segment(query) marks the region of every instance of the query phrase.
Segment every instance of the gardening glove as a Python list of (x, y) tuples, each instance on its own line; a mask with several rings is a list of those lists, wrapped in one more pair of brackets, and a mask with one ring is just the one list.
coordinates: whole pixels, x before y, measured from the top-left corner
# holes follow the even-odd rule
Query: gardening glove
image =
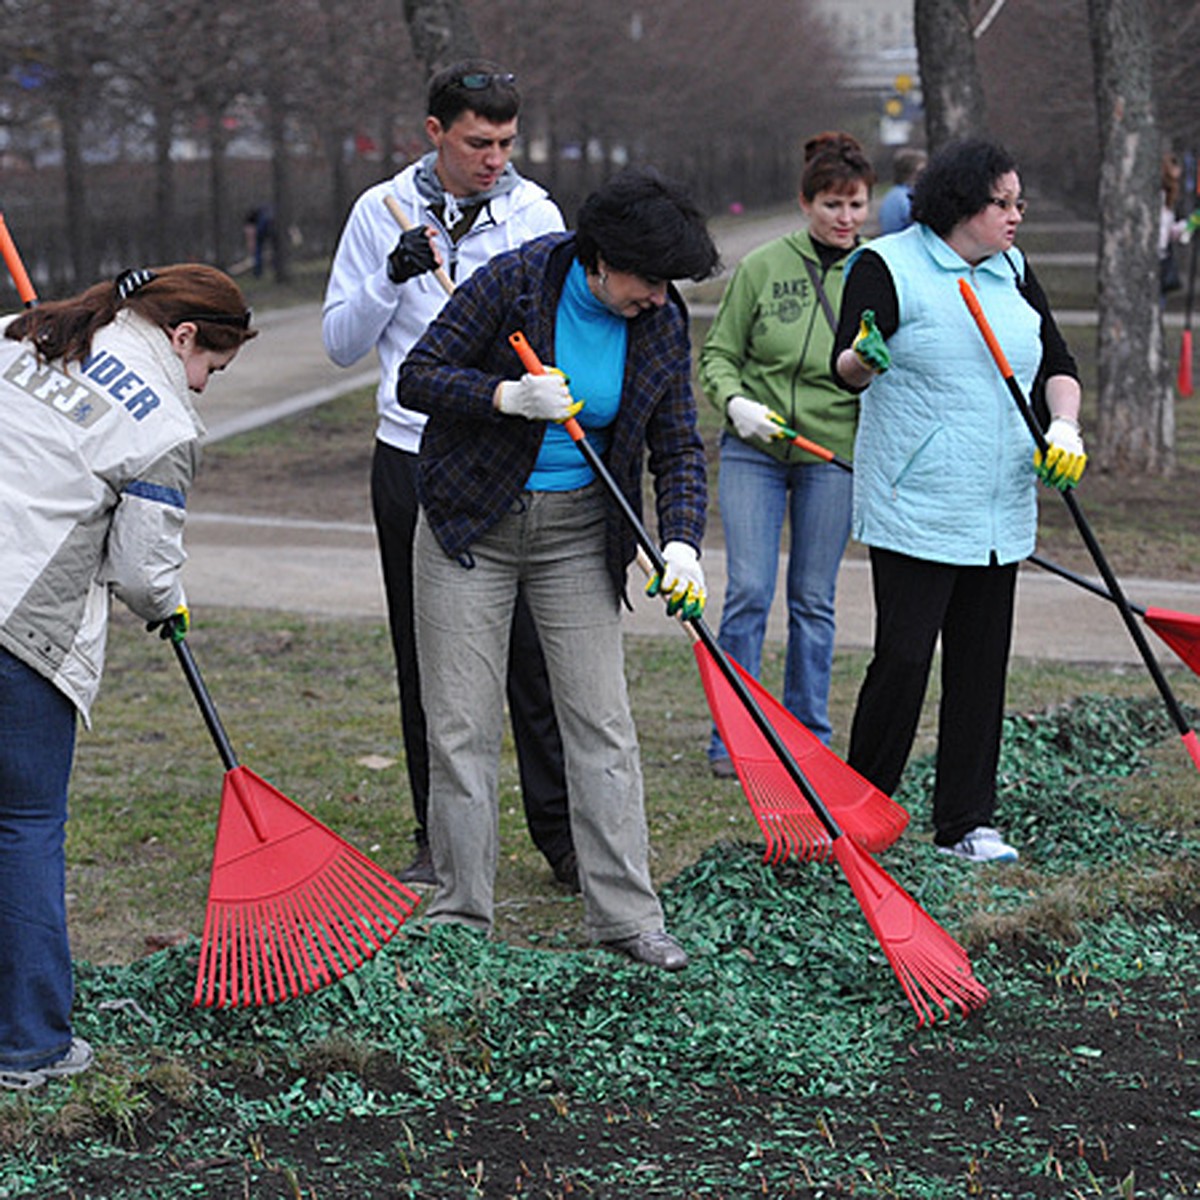
[(780, 423), (780, 418), (765, 405), (740, 395), (733, 395), (726, 403), (726, 413), (739, 437), (746, 441), (756, 438), (766, 442), (784, 436), (784, 431)]
[(859, 360), (868, 370), (877, 375), (886, 372), (891, 364), (891, 357), (884, 339), (875, 325), (875, 315), (873, 310), (867, 309), (861, 314), (859, 331), (852, 343), (851, 347)]
[(575, 401), (570, 392), (566, 376), (557, 368), (548, 368), (545, 374), (526, 374), (519, 380), (502, 382), (498, 387), (497, 406), (502, 413), (531, 420), (544, 420), (562, 422), (576, 415), (583, 407), (582, 402)]
[(183, 640), (190, 628), (190, 612), (187, 604), (180, 604), (170, 616), (159, 621), (151, 621), (146, 624), (147, 631), (159, 630), (159, 637), (177, 644)]
[(1070, 418), (1054, 417), (1046, 433), (1047, 449), (1044, 459), (1040, 449), (1034, 452), (1034, 466), (1039, 478), (1048, 485), (1063, 491), (1076, 486), (1083, 472), (1087, 459), (1078, 424)]
[(388, 277), (393, 283), (400, 284), (418, 275), (435, 269), (438, 265), (428, 231), (424, 226), (416, 226), (403, 232), (387, 260)]
[(1189, 244), (1197, 229), (1200, 229), (1200, 208), (1196, 208), (1186, 219), (1183, 230), (1179, 239), (1182, 244)]
[(701, 617), (706, 599), (705, 583), (697, 552), (691, 545), (677, 541), (670, 541), (663, 547), (664, 571), (653, 575), (645, 588), (648, 596), (662, 594), (667, 602), (667, 616), (673, 616), (679, 613), (684, 620)]

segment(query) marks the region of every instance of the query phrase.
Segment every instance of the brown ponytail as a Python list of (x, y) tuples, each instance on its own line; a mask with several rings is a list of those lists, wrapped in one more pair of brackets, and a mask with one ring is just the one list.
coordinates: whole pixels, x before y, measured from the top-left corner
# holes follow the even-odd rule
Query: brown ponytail
[(196, 343), (199, 348), (220, 352), (235, 349), (258, 334), (249, 327), (251, 313), (237, 284), (226, 273), (205, 264), (183, 263), (153, 269), (123, 272), (116, 280), (98, 283), (74, 297), (44, 303), (19, 315), (5, 329), (6, 338), (31, 341), (41, 360), (85, 361), (97, 331), (112, 322), (121, 309), (129, 309), (168, 333), (186, 320), (197, 325)]

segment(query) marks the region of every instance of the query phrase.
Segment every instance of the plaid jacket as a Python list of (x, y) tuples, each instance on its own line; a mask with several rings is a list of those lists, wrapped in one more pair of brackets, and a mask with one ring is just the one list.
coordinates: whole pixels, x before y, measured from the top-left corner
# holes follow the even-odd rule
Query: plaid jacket
[[(398, 375), (399, 403), (429, 415), (420, 450), (418, 495), (432, 530), (446, 554), (469, 562), (469, 547), (508, 511), (522, 491), (539, 453), (545, 424), (498, 413), (492, 403), (499, 381), (519, 378), (524, 370), (507, 337), (520, 329), (544, 363), (553, 364), (555, 314), (568, 269), (574, 259), (574, 237), (569, 234), (549, 234), (496, 257), (462, 284), (411, 350)], [(690, 381), (690, 346), (686, 308), (673, 288), (667, 304), (630, 321), (622, 396), (605, 461), (626, 498), (640, 516), (643, 451), (648, 448), (660, 541), (682, 540), (699, 550), (704, 532), (707, 495), (704, 453)], [(607, 563), (619, 595), (624, 591), (625, 571), (635, 554), (637, 541), (611, 501), (607, 519)]]

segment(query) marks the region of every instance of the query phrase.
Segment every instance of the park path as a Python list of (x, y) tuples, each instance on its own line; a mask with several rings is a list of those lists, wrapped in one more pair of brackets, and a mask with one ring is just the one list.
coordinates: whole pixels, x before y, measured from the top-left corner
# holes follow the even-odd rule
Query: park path
[[(384, 604), (373, 531), (369, 524), (252, 517), (221, 511), (219, 498), (212, 497), (189, 514), (185, 579), (191, 603), (199, 610), (211, 605), (258, 607), (327, 615), (384, 617)], [(328, 361), (321, 342), (319, 304), (308, 304), (265, 312), (257, 323), (262, 334), (241, 353), (235, 370), (214, 378), (200, 404), (210, 443), (324, 402), (375, 381), (377, 368), (373, 356), (346, 370)], [(1137, 663), (1138, 655), (1113, 606), (1043, 572), (1028, 567), (1021, 574), (1013, 652), (1020, 656), (1082, 662)], [(873, 617), (868, 565), (860, 558), (847, 558), (840, 574), (837, 607), (837, 644), (842, 650), (870, 647)], [(722, 224), (718, 230), (724, 263), (731, 267), (749, 248), (794, 226), (794, 218), (784, 213), (760, 220)], [(1131, 578), (1122, 581), (1130, 598), (1140, 604), (1194, 612), (1200, 605), (1200, 585)], [(635, 610), (628, 620), (630, 633), (672, 634), (659, 603), (645, 600), (634, 586)], [(705, 550), (704, 563), (710, 591), (709, 622), (716, 628), (724, 585), (724, 551), (714, 546)], [(783, 640), (787, 617), (778, 597), (769, 622), (768, 637)], [(1063, 314), (1063, 323), (1094, 323), (1094, 313)], [(1172, 653), (1152, 635), (1149, 640), (1166, 664), (1175, 662)]]

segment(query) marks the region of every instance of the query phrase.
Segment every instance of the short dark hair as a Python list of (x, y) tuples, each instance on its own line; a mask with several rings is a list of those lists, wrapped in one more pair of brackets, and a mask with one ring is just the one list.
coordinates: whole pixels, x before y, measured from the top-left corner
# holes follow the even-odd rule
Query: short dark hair
[(1017, 169), (1016, 162), (1003, 146), (983, 139), (971, 138), (950, 142), (934, 154), (914, 187), (911, 208), (912, 218), (943, 238), (958, 224), (982, 211), (989, 204), (997, 179)]
[(915, 147), (901, 147), (895, 154), (892, 161), (893, 182), (899, 185), (908, 184), (917, 178), (926, 165), (927, 155), (925, 150)]
[[(490, 60), (473, 58), (459, 61), (437, 72), (429, 82), (427, 114), (434, 117), (447, 130), (462, 113), (469, 110), (494, 123), (512, 121), (519, 113), (520, 99), (514, 76)], [(464, 80), (474, 83), (473, 75), (486, 80), (483, 86), (467, 87)]]
[(578, 212), (576, 224), (577, 255), (585, 267), (595, 272), (600, 256), (611, 269), (658, 280), (705, 279), (718, 267), (719, 255), (706, 226), (704, 216), (683, 186), (646, 167), (628, 167), (588, 196)]
[(800, 188), (802, 196), (810, 202), (821, 192), (852, 193), (860, 183), (865, 185), (869, 193), (876, 180), (876, 174), (859, 141), (848, 133), (833, 131), (815, 135), (807, 140), (804, 147), (805, 161)]

